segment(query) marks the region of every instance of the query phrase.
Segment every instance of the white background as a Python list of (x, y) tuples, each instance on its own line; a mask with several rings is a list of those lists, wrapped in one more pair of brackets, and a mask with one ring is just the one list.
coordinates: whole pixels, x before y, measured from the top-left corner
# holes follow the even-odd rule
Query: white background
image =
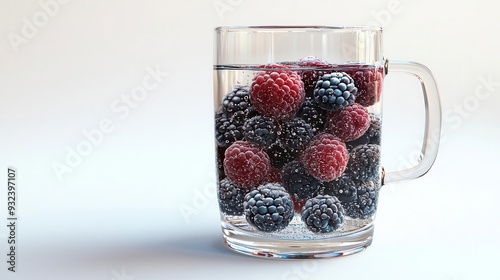
[[(40, 3), (50, 2), (2, 0), (0, 6), (0, 160), (2, 186), (0, 193), (0, 279), (138, 279), (250, 279), (430, 279), (451, 280), (474, 279), (499, 279), (498, 260), (500, 229), (498, 210), (500, 187), (496, 179), (499, 167), (499, 150), (500, 62), (500, 20), (496, 1), (457, 1), (451, 2), (391, 0), (363, 1), (266, 1), (262, 0), (124, 1), (71, 0), (51, 7), (51, 15), (46, 15)], [(439, 84), (443, 111), (443, 140), (438, 158), (432, 170), (419, 180), (386, 186), (381, 193), (374, 242), (366, 252), (344, 258), (316, 261), (273, 261), (256, 259), (232, 253), (223, 247), (214, 191), (212, 136), (213, 27), (225, 25), (361, 25), (376, 24), (384, 27), (385, 57), (420, 61), (432, 70)], [(423, 112), (418, 82), (405, 76), (388, 75), (385, 86), (383, 150), (386, 169), (394, 169), (412, 162), (422, 136)], [(7, 271), (6, 187), (8, 165), (18, 169), (18, 264), (16, 274)], [(112, 128), (79, 160), (59, 180), (53, 164), (67, 164), (68, 149), (75, 149), (85, 141), (84, 131), (94, 131), (106, 119)], [(157, 86), (125, 113), (116, 111), (123, 95), (127, 95), (149, 75), (147, 68), (169, 73), (159, 78)], [(33, 15), (38, 26), (23, 33), (28, 21), (34, 23)], [(190, 215), (182, 215), (182, 209), (195, 209)]]

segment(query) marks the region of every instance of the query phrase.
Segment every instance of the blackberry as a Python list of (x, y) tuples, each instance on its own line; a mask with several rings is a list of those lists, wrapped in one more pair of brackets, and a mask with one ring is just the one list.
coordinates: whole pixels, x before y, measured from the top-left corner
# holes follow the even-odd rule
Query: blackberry
[(287, 190), (294, 198), (299, 199), (309, 199), (316, 196), (321, 192), (322, 186), (321, 182), (317, 179), (308, 173), (303, 166), (299, 161), (293, 161), (284, 166), (282, 171), (282, 175), (284, 186)]
[(226, 176), (224, 172), (224, 165), (223, 165), (225, 154), (224, 156), (225, 150), (225, 148), (219, 147), (217, 147), (217, 163), (218, 175), (218, 179), (221, 180), (225, 178)]
[(293, 202), (290, 196), (282, 186), (278, 183), (268, 183), (260, 186), (255, 190), (250, 191), (245, 197), (243, 207), (247, 222), (256, 227), (258, 230), (266, 232), (272, 232), (281, 230), (288, 226), (294, 215), (294, 207)]
[(347, 74), (343, 72), (331, 72), (333, 73), (323, 75), (320, 80), (317, 81), (314, 91), (314, 98), (321, 108), (330, 111), (342, 109), (348, 106), (354, 102), (355, 96), (357, 93), (357, 89), (354, 84), (353, 79)]
[(356, 187), (357, 197), (354, 201), (344, 204), (345, 206), (346, 215), (353, 218), (366, 219), (371, 217), (375, 214), (377, 207), (379, 193), (377, 183), (373, 181), (368, 181), (360, 184)]
[(357, 198), (357, 191), (356, 186), (359, 184), (358, 181), (353, 178), (351, 174), (345, 173), (338, 178), (332, 181), (324, 183), (324, 194), (337, 197), (341, 202), (344, 205), (351, 202), (355, 201)]
[(346, 146), (347, 146), (349, 150), (357, 146), (365, 144), (375, 144), (380, 145), (381, 141), (381, 118), (378, 114), (369, 113), (370, 125), (366, 132), (359, 138), (353, 141), (347, 142), (346, 141)]
[(311, 126), (303, 120), (299, 118), (294, 118), (285, 124), (283, 130), (283, 141), (286, 148), (288, 148), (300, 151), (305, 149), (314, 136)]
[(380, 146), (375, 144), (367, 144), (354, 147), (350, 153), (350, 157), (349, 161), (347, 165), (347, 172), (351, 173), (353, 177), (364, 182), (368, 181), (373, 180), (379, 176), (380, 168)]
[(269, 156), (271, 162), (271, 166), (275, 168), (281, 168), (286, 164), (292, 161), (296, 158), (298, 157), (299, 152), (293, 149), (287, 148), (283, 145), (285, 144), (279, 140), (269, 147), (266, 151)]
[(218, 191), (219, 206), (221, 211), (227, 215), (243, 215), (243, 203), (246, 191), (245, 189), (241, 188), (234, 184), (226, 178), (219, 182)]
[(260, 116), (255, 116), (245, 122), (244, 127), (244, 136), (247, 141), (257, 146), (262, 147), (270, 147), (277, 139), (279, 133), (279, 129), (274, 120), (268, 117)]
[(237, 112), (243, 112), (247, 111), (251, 108), (251, 104), (249, 94), (249, 87), (247, 86), (236, 85), (233, 91), (228, 93), (224, 98), (222, 102), (222, 108), (225, 113), (230, 116)]
[(304, 206), (301, 216), (302, 220), (310, 231), (317, 233), (328, 233), (337, 230), (342, 224), (344, 220), (344, 209), (337, 197), (326, 195), (319, 195), (308, 200)]
[(318, 134), (323, 131), (325, 125), (326, 119), (326, 111), (321, 108), (314, 100), (313, 98), (308, 97), (304, 101), (300, 110), (297, 116), (301, 118), (310, 125), (312, 129), (314, 134)]
[(216, 138), (217, 142), (220, 147), (228, 147), (233, 143), (238, 140), (243, 140), (243, 124), (235, 119), (231, 118), (226, 114), (225, 114), (222, 109), (216, 113), (215, 120), (215, 130)]

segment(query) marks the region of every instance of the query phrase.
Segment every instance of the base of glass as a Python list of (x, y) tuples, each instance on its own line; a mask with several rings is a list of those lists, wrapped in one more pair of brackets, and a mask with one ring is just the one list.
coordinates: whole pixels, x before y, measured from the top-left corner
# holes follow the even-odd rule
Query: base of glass
[(240, 230), (228, 224), (222, 223), (222, 229), (225, 244), (231, 249), (239, 253), (256, 257), (267, 258), (296, 259), (312, 259), (327, 258), (351, 255), (365, 250), (372, 242), (374, 230), (373, 224), (370, 224), (358, 230), (342, 235), (319, 239), (304, 240), (286, 239), (274, 239), (256, 236)]

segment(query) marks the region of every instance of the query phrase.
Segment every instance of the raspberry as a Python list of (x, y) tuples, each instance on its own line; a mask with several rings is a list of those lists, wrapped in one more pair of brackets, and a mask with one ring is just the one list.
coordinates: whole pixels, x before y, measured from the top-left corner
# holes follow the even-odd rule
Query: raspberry
[(313, 68), (315, 69), (309, 70), (304, 70), (300, 72), (301, 77), (304, 84), (305, 94), (306, 92), (306, 97), (312, 98), (314, 90), (316, 83), (322, 76), (328, 72), (328, 70), (320, 70), (315, 68), (326, 68), (332, 67), (327, 62), (313, 56), (308, 56), (299, 60), (298, 64), (300, 68), (301, 67)]
[(324, 194), (334, 196), (338, 198), (344, 206), (345, 204), (355, 201), (357, 198), (357, 191), (356, 187), (360, 181), (355, 180), (351, 174), (345, 173), (338, 178), (332, 181), (324, 183)]
[(355, 86), (352, 78), (344, 72), (331, 72), (333, 73), (323, 75), (320, 80), (317, 81), (314, 91), (314, 98), (321, 108), (330, 111), (343, 109), (353, 103), (358, 89)]
[(277, 142), (273, 144), (270, 148), (266, 150), (268, 155), (269, 155), (271, 161), (271, 165), (276, 168), (281, 168), (287, 163), (292, 161), (297, 157), (299, 152), (293, 149), (287, 148), (286, 148), (282, 142), (278, 140)]
[(318, 134), (323, 131), (326, 119), (326, 111), (319, 107), (319, 105), (315, 102), (313, 98), (306, 97), (299, 112), (298, 113), (298, 117), (302, 118), (304, 121), (310, 125), (312, 129), (314, 134)]
[(270, 169), (270, 160), (267, 154), (262, 150), (251, 145), (250, 143), (242, 141), (237, 141), (225, 150), (224, 169), (227, 178), (239, 186), (250, 188), (259, 185), (266, 177)]
[(281, 170), (277, 168), (271, 167), (269, 172), (267, 176), (264, 180), (264, 182), (269, 183), (278, 183), (283, 184), (282, 173), (282, 171)]
[(299, 75), (296, 72), (288, 70), (269, 70), (260, 72), (253, 80), (250, 87), (250, 99), (254, 107), (261, 115), (273, 118), (279, 120), (291, 118), (298, 111), (304, 100), (304, 87)]
[(274, 120), (268, 117), (259, 116), (255, 116), (245, 122), (244, 127), (244, 136), (245, 140), (257, 146), (264, 147), (270, 147), (277, 140), (279, 129)]
[(293, 197), (294, 207), (294, 211), (297, 213), (302, 213), (303, 208), (305, 204), (307, 201), (307, 199), (298, 199), (295, 197), (294, 199)]
[(236, 85), (233, 91), (228, 93), (224, 98), (222, 102), (222, 108), (225, 113), (230, 116), (237, 112), (245, 112), (250, 110), (251, 106), (249, 94), (249, 87), (247, 86)]
[(218, 187), (218, 192), (219, 206), (221, 211), (227, 215), (243, 215), (243, 203), (246, 192), (246, 189), (241, 188), (230, 182), (227, 178), (220, 181)]
[(363, 182), (356, 187), (356, 200), (345, 204), (345, 210), (347, 215), (353, 218), (366, 219), (371, 217), (375, 214), (377, 207), (379, 193), (376, 182), (372, 181)]
[(250, 191), (245, 197), (245, 200), (243, 206), (247, 222), (256, 227), (258, 230), (266, 232), (274, 232), (286, 228), (292, 219), (294, 214), (294, 207), (293, 202), (290, 196), (280, 184), (273, 183), (269, 183), (260, 186), (255, 190)]
[(373, 180), (379, 176), (380, 170), (380, 146), (375, 144), (366, 144), (355, 147), (350, 153), (350, 158), (347, 167), (348, 172), (352, 174), (354, 178), (365, 182), (368, 181)]
[(292, 161), (286, 165), (283, 169), (283, 178), (284, 186), (287, 190), (294, 198), (301, 199), (308, 199), (318, 195), (321, 190), (322, 186), (321, 182), (317, 179), (308, 173), (303, 166), (299, 161)]
[(243, 140), (243, 124), (238, 120), (234, 118), (231, 118), (222, 111), (224, 110), (220, 110), (216, 113), (215, 120), (215, 129), (217, 144), (221, 147), (228, 147), (233, 143), (238, 140)]
[(325, 131), (330, 132), (344, 141), (351, 141), (356, 139), (362, 136), (366, 132), (370, 125), (370, 121), (369, 114), (366, 108), (356, 103), (355, 103), (348, 107), (343, 110), (331, 112), (327, 115), (327, 120), (325, 126)]
[(294, 150), (300, 151), (306, 148), (307, 144), (311, 141), (314, 136), (311, 126), (303, 120), (299, 118), (294, 118), (284, 125), (282, 139), (285, 147)]
[(304, 152), (303, 152), (301, 161), (308, 172), (316, 178), (322, 181), (331, 181), (339, 177), (345, 171), (349, 156), (345, 144), (338, 138), (330, 134), (323, 133), (316, 136), (311, 142)]
[(304, 206), (301, 217), (303, 222), (304, 222), (309, 230), (316, 233), (328, 233), (337, 230), (342, 224), (344, 220), (344, 209), (337, 197), (326, 195), (319, 195), (308, 200)]
[(360, 68), (346, 71), (353, 78), (354, 82), (358, 89), (358, 92), (356, 96), (356, 102), (366, 107), (373, 105), (380, 100), (382, 90), (383, 74), (383, 68)]
[(375, 144), (380, 145), (381, 141), (381, 120), (380, 116), (372, 113), (369, 113), (370, 123), (370, 125), (366, 132), (360, 137), (358, 139), (348, 142), (346, 142), (346, 146), (347, 146), (349, 150), (357, 146), (365, 144)]

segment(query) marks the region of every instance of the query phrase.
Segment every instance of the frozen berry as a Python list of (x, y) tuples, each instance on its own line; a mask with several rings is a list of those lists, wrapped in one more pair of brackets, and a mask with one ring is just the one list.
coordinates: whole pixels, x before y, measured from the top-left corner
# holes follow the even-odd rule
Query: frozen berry
[(375, 214), (377, 207), (379, 192), (377, 187), (377, 183), (373, 181), (369, 181), (367, 182), (363, 182), (356, 187), (356, 200), (352, 201), (348, 203), (344, 204), (346, 213), (346, 215), (353, 218), (366, 219), (371, 217)]
[(382, 90), (383, 76), (383, 68), (361, 68), (352, 70), (345, 71), (350, 74), (354, 81), (354, 82), (358, 89), (358, 92), (356, 96), (356, 102), (366, 107), (373, 105), (380, 100)]
[(236, 112), (244, 112), (248, 111), (251, 107), (250, 99), (249, 94), (249, 87), (245, 86), (237, 85), (232, 92), (229, 92), (224, 98), (222, 102), (222, 109), (228, 116), (232, 116)]
[(285, 147), (294, 150), (300, 151), (306, 148), (308, 144), (314, 136), (311, 126), (303, 120), (299, 118), (294, 118), (285, 124), (283, 130), (282, 140)]
[(322, 181), (331, 181), (339, 177), (345, 170), (349, 157), (345, 144), (338, 138), (330, 134), (323, 133), (316, 136), (311, 142), (304, 152), (303, 152), (301, 160), (306, 170), (313, 176)]
[(370, 122), (369, 114), (366, 108), (356, 103), (354, 103), (343, 110), (331, 112), (327, 115), (327, 121), (325, 127), (325, 131), (333, 134), (339, 138), (344, 141), (351, 141), (356, 139), (363, 135), (367, 130), (369, 128)]
[(260, 186), (255, 190), (250, 191), (245, 197), (245, 200), (243, 206), (247, 222), (256, 227), (258, 230), (266, 232), (274, 232), (286, 228), (292, 219), (294, 214), (294, 207), (293, 202), (290, 196), (280, 184), (272, 183), (268, 183)]
[(326, 119), (326, 111), (319, 107), (319, 105), (312, 98), (306, 97), (299, 112), (297, 116), (301, 118), (310, 125), (312, 129), (314, 134), (318, 134), (323, 131)]
[(300, 77), (296, 72), (288, 70), (269, 70), (260, 72), (253, 80), (250, 87), (250, 99), (254, 107), (261, 115), (274, 118), (278, 120), (290, 118), (297, 113), (304, 100), (305, 95), (304, 90), (303, 83)]
[(281, 169), (271, 167), (269, 172), (267, 176), (264, 180), (264, 182), (269, 183), (278, 183), (283, 184), (282, 173)]
[(303, 68), (312, 68), (306, 70), (300, 71), (301, 78), (304, 83), (304, 87), (305, 91), (307, 97), (313, 97), (313, 94), (316, 83), (321, 77), (329, 71), (325, 69), (321, 71), (321, 68), (327, 68), (332, 67), (327, 62), (316, 57), (312, 56), (308, 56), (299, 60), (298, 65)]
[(268, 155), (262, 150), (251, 145), (250, 143), (242, 141), (237, 141), (225, 150), (224, 168), (225, 174), (231, 181), (239, 186), (246, 187), (254, 187), (260, 184), (266, 177), (270, 169), (270, 160)]
[(324, 194), (328, 195), (335, 196), (340, 200), (343, 205), (355, 201), (357, 198), (357, 191), (356, 187), (359, 185), (360, 181), (355, 180), (351, 174), (345, 173), (338, 178), (332, 181), (324, 183)]
[(215, 120), (215, 131), (217, 143), (221, 147), (227, 147), (233, 143), (238, 140), (243, 140), (243, 123), (238, 121), (233, 118), (231, 118), (221, 110), (216, 113)]
[(366, 144), (355, 147), (350, 153), (350, 158), (347, 167), (348, 172), (352, 174), (354, 178), (363, 181), (368, 181), (373, 180), (379, 176), (380, 170), (380, 146), (375, 144)]
[(219, 147), (217, 147), (217, 161), (218, 175), (218, 179), (221, 180), (225, 178), (226, 176), (224, 172), (224, 167), (223, 163), (224, 159), (225, 148)]
[(245, 140), (257, 146), (264, 147), (270, 147), (277, 140), (279, 129), (274, 120), (268, 117), (260, 116), (255, 116), (245, 122), (244, 127), (244, 136)]
[(268, 154), (271, 161), (271, 165), (276, 168), (281, 168), (287, 163), (292, 161), (298, 157), (299, 152), (293, 149), (285, 147), (282, 141), (279, 140), (275, 143), (268, 149), (266, 151)]
[(244, 199), (247, 189), (241, 188), (234, 184), (226, 178), (220, 181), (218, 187), (218, 192), (219, 206), (222, 212), (228, 215), (243, 215), (243, 203)]
[(339, 229), (344, 220), (344, 209), (339, 201), (336, 197), (327, 195), (319, 195), (308, 200), (304, 206), (301, 216), (302, 220), (310, 231), (317, 233), (328, 233)]
[(347, 74), (343, 72), (332, 72), (332, 73), (323, 75), (320, 80), (317, 81), (314, 91), (314, 98), (321, 108), (330, 111), (343, 109), (354, 102), (357, 91), (352, 78)]
[(381, 120), (380, 116), (372, 113), (369, 113), (370, 123), (369, 127), (365, 133), (362, 136), (355, 140), (348, 142), (346, 142), (346, 146), (347, 146), (349, 150), (357, 146), (365, 144), (375, 144), (380, 145), (381, 141)]
[(284, 186), (287, 190), (294, 198), (301, 199), (308, 199), (314, 197), (320, 193), (322, 186), (321, 182), (317, 179), (308, 173), (303, 166), (299, 161), (292, 161), (286, 165), (283, 169), (283, 180)]

